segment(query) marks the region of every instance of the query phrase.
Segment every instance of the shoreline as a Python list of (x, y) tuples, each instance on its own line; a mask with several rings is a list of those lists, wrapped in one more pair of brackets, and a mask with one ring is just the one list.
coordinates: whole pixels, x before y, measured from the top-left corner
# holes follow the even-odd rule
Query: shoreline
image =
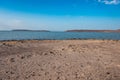
[(62, 41), (67, 40), (65, 41), (70, 40), (93, 40), (106, 41), (120, 41), (119, 39), (60, 39), (62, 40), (54, 39), (24, 39), (20, 40), (0, 40), (0, 42), (5, 42), (16, 41), (20, 42), (18, 41)]

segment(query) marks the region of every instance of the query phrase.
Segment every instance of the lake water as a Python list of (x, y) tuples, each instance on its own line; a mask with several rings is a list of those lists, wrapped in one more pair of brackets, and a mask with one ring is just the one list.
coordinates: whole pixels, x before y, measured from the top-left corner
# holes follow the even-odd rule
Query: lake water
[(48, 39), (46, 40), (59, 40), (74, 39), (109, 39), (116, 40), (120, 40), (120, 33), (108, 33), (102, 32), (104, 33), (96, 32), (38, 32), (24, 31), (0, 31), (0, 40), (24, 40), (33, 39), (44, 40)]

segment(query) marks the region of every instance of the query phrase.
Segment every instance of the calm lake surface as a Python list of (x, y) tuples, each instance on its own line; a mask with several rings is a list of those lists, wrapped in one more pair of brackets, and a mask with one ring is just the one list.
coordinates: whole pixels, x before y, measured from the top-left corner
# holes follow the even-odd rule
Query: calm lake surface
[(74, 39), (109, 39), (116, 40), (120, 40), (120, 33), (110, 33), (102, 32), (104, 33), (98, 32), (38, 32), (24, 31), (0, 31), (0, 40), (24, 40), (33, 39), (44, 40), (48, 39), (46, 40), (59, 40)]

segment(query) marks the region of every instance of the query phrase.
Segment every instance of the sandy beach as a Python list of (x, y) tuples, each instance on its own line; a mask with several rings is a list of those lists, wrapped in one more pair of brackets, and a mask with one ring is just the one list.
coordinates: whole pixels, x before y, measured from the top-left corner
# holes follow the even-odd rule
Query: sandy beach
[(0, 80), (120, 80), (120, 41), (118, 40), (25, 40), (23, 41), (1, 41), (0, 44)]

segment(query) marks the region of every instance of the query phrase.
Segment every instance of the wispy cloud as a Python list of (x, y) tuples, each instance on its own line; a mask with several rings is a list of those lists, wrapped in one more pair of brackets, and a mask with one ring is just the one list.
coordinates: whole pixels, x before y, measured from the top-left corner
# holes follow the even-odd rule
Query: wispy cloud
[(19, 28), (23, 26), (23, 25), (22, 21), (18, 20), (14, 19), (16, 20), (11, 20), (7, 19), (1, 20), (0, 18), (0, 27), (9, 28), (7, 29), (14, 28)]
[(115, 5), (120, 4), (120, 0), (99, 0), (97, 1), (108, 5)]

